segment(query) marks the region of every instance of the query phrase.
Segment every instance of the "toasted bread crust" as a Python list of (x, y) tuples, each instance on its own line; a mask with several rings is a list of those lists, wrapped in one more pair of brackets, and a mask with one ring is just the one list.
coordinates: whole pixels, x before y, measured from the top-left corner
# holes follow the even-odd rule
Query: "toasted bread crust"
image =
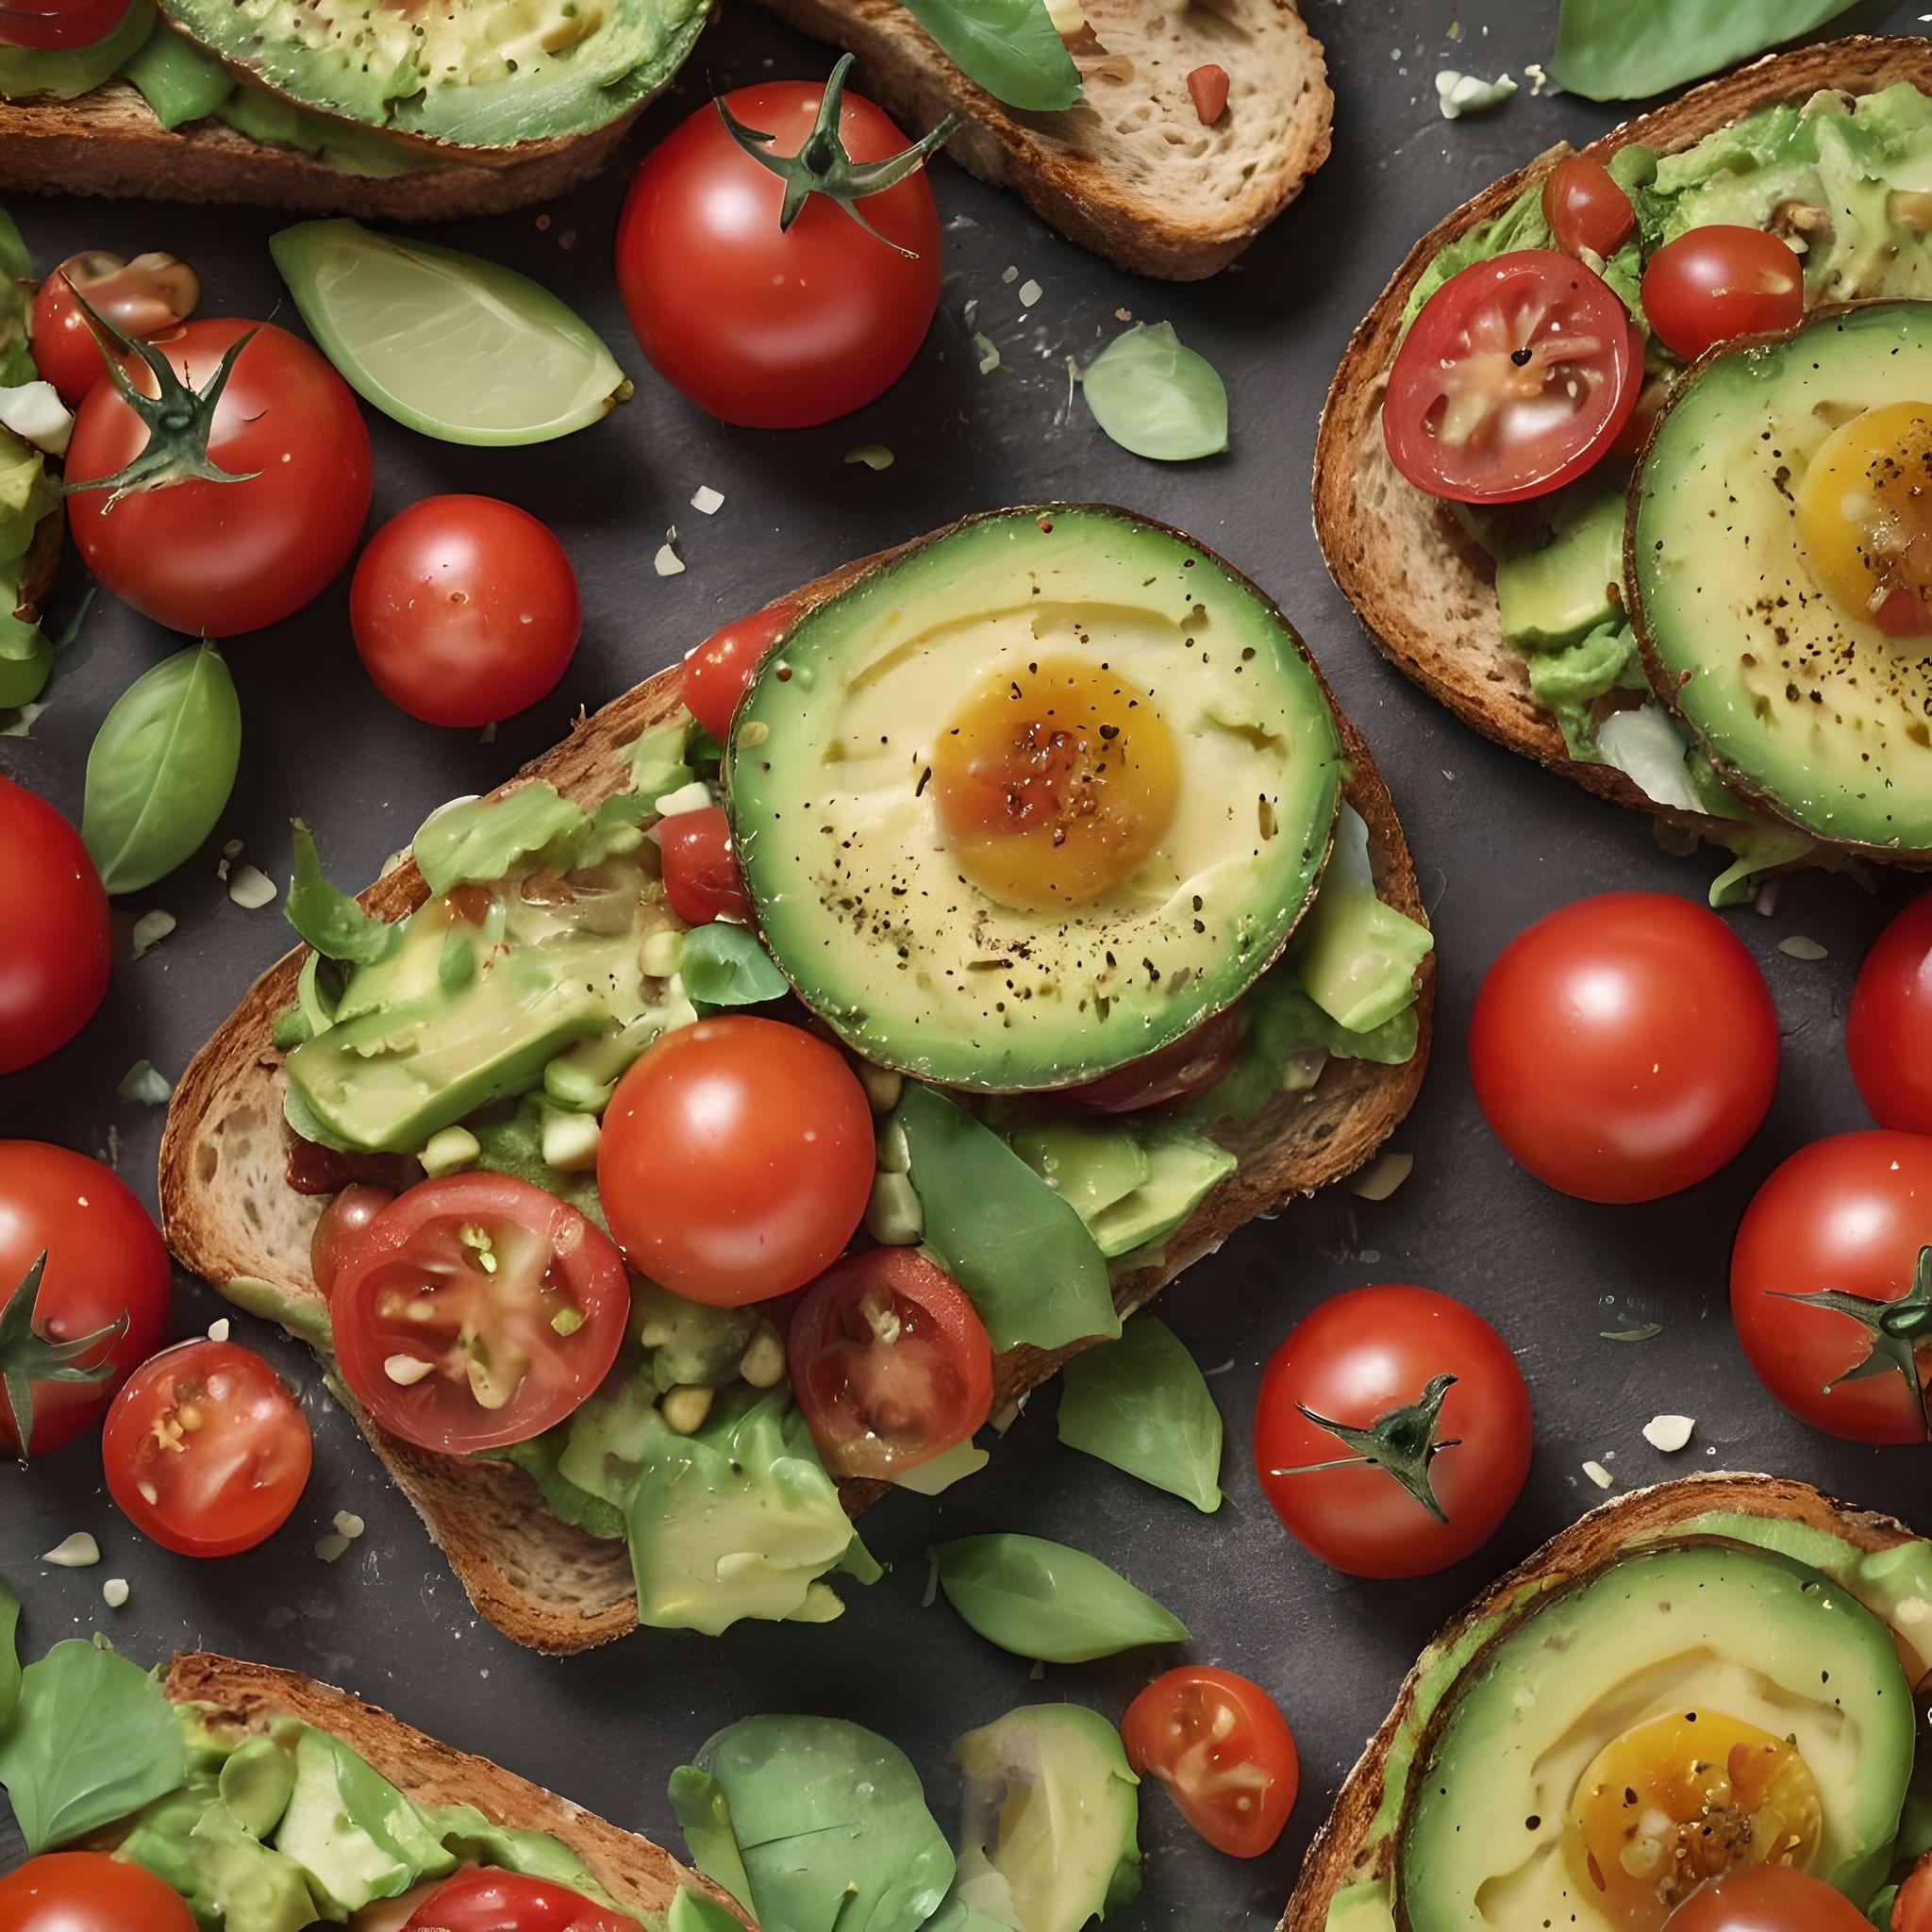
[(1870, 1554), (1919, 1540), (1914, 1531), (1891, 1517), (1840, 1503), (1802, 1481), (1761, 1474), (1713, 1472), (1635, 1491), (1604, 1505), (1565, 1528), (1474, 1600), (1437, 1633), (1405, 1679), (1393, 1706), (1338, 1793), (1329, 1817), (1317, 1834), (1280, 1923), (1278, 1932), (1324, 1932), (1331, 1900), (1348, 1884), (1388, 1875), (1392, 1839), (1373, 1864), (1361, 1864), (1362, 1849), (1382, 1801), (1384, 1766), (1390, 1748), (1413, 1711), (1421, 1687), (1435, 1662), (1485, 1620), (1504, 1610), (1524, 1586), (1570, 1583), (1595, 1570), (1633, 1541), (1659, 1539), (1690, 1520), (1715, 1511), (1731, 1511), (1797, 1523), (1844, 1539)]
[[(292, 999), (302, 954), (297, 948), (261, 976), (182, 1075), (172, 1100), (159, 1153), (158, 1186), (163, 1234), (184, 1266), (219, 1286), (240, 1274), (266, 1280), (296, 1304), (322, 1306), (308, 1262), (308, 1237), (321, 1206), (290, 1194), (280, 1182), (281, 1058), (270, 1040), (275, 1016)], [(426, 1453), (386, 1434), (339, 1388), (337, 1392), (447, 1557), (479, 1613), (518, 1643), (563, 1654), (612, 1640), (636, 1627), (635, 1597), (626, 1549), (566, 1524), (540, 1504), (531, 1478), (512, 1466)], [(1309, 1093), (1285, 1096), (1255, 1120), (1220, 1135), (1241, 1165), (1166, 1244), (1165, 1263), (1118, 1280), (1114, 1297), (1124, 1312), (1142, 1306), (1171, 1278), (1251, 1218), (1345, 1176), (1374, 1155), (1413, 1104), (1427, 1059), (1434, 982), (1433, 955), (1420, 971), (1418, 1049), (1404, 1066), (1333, 1060)], [(626, 781), (617, 749), (680, 707), (680, 677), (675, 667), (614, 700), (500, 789), (540, 777), (584, 805), (601, 800)], [(1415, 872), (1389, 793), (1359, 734), (1336, 711), (1351, 773), (1345, 794), (1367, 823), (1377, 891), (1388, 903), (1426, 924)], [(996, 1406), (1038, 1386), (1077, 1349), (1012, 1349), (996, 1362)], [(387, 918), (398, 917), (427, 896), (414, 861), (405, 860), (360, 895), (364, 907)], [(828, 573), (792, 594), (803, 605), (824, 600), (895, 551)], [(874, 1485), (847, 1484), (844, 1497), (855, 1512), (881, 1492)], [(258, 1197), (274, 1190), (287, 1224), (272, 1228)]]
[(498, 1826), (544, 1833), (568, 1846), (620, 1905), (655, 1918), (667, 1911), (679, 1888), (697, 1890), (741, 1917), (732, 1900), (660, 1847), (487, 1760), (443, 1744), (374, 1705), (299, 1674), (205, 1652), (175, 1656), (161, 1685), (170, 1700), (208, 1707), (209, 1724), (218, 1730), (249, 1731), (277, 1717), (291, 1716), (338, 1737), (411, 1798), (434, 1807), (469, 1803)]
[[(1502, 638), (1491, 563), (1443, 505), (1408, 484), (1389, 462), (1380, 427), (1381, 400), (1409, 293), (1444, 244), (1500, 211), (1573, 150), (1558, 145), (1451, 212), (1413, 247), (1352, 337), (1328, 392), (1318, 433), (1313, 487), (1315, 530), (1331, 573), (1385, 657), (1466, 723), (1501, 745), (1538, 761), (1600, 796), (1722, 844), (1738, 831), (1737, 823), (1658, 804), (1615, 766), (1571, 759), (1555, 721), (1531, 691), (1524, 658)], [(1932, 44), (1922, 39), (1862, 36), (1775, 56), (1692, 90), (1680, 99), (1625, 123), (1582, 151), (1602, 159), (1633, 141), (1671, 153), (1769, 105), (1803, 101), (1823, 88), (1865, 94), (1904, 79), (1932, 92)]]
[[(1007, 108), (967, 78), (896, 0), (762, 0), (790, 24), (858, 55), (867, 90), (910, 128), (927, 128), (950, 111), (962, 118), (946, 152), (982, 180), (1011, 189), (1046, 222), (1077, 243), (1132, 272), (1174, 280), (1203, 279), (1227, 265), (1291, 202), (1330, 152), (1333, 102), (1323, 52), (1291, 0), (1243, 0), (1192, 8), (1164, 0), (1088, 0), (1087, 12), (1100, 47), (1124, 60), (1124, 46), (1144, 34), (1160, 53), (1135, 60), (1115, 90), (1102, 54), (1074, 49), (1089, 83), (1085, 100), (1061, 113), (1027, 113)], [(1158, 125), (1175, 154), (1199, 142), (1213, 164), (1224, 155), (1232, 164), (1208, 184), (1191, 184), (1158, 160), (1143, 167), (1135, 149)], [(1227, 67), (1233, 82), (1229, 108), (1213, 128), (1203, 127), (1184, 89), (1187, 69), (1210, 62)], [(1158, 105), (1142, 110), (1157, 87)]]

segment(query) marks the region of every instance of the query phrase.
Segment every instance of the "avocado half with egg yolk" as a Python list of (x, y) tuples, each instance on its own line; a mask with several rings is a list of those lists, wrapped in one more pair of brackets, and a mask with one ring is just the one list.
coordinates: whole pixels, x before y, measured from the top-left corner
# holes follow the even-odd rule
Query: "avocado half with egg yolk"
[(991, 1091), (1039, 1091), (1080, 1083), (1164, 1047), (1239, 997), (1279, 954), (1313, 896), (1333, 840), (1343, 772), (1340, 731), (1326, 691), (1289, 624), (1254, 585), (1209, 551), (1166, 527), (1107, 507), (1053, 506), (976, 516), (895, 554), (799, 618), (766, 658), (734, 719), (725, 772), (734, 838), (765, 943), (802, 998), (864, 1058), (944, 1084)]
[(1824, 313), (1787, 335), (1712, 353), (1690, 370), (1657, 424), (1631, 486), (1624, 564), (1627, 599), (1653, 686), (1692, 733), (1730, 789), (1822, 840), (1892, 858), (1932, 859), (1932, 304), (1892, 300)]

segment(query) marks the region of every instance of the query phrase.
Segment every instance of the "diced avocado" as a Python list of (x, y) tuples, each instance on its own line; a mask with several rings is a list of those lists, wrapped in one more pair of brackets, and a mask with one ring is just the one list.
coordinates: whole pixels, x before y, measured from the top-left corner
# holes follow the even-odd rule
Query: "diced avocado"
[(19, 590), (17, 565), (0, 564), (0, 709), (18, 708), (35, 701), (45, 688), (52, 672), (54, 655), (52, 645), (38, 624), (25, 621), (13, 614)]
[(1010, 1145), (1091, 1227), (1098, 1217), (1139, 1188), (1148, 1178), (1148, 1156), (1131, 1127), (1115, 1123), (1048, 1114), (1008, 1134)]
[(244, 81), (235, 86), (214, 109), (219, 118), (248, 138), (269, 145), (289, 147), (312, 157), (343, 173), (374, 178), (392, 177), (438, 165), (437, 158), (380, 131), (307, 109), (268, 88)]
[[(896, 557), (801, 617), (760, 668), (738, 713), (724, 775), (735, 837), (765, 943), (805, 1001), (865, 1058), (947, 1084), (991, 1091), (1078, 1084), (1173, 1041), (1240, 995), (1278, 954), (1308, 906), (1334, 831), (1342, 763), (1335, 714), (1301, 643), (1275, 608), (1224, 560), (1167, 528), (1104, 508), (1062, 507), (974, 517)], [(1049, 773), (1047, 787), (1010, 809), (958, 741), (989, 733)], [(1139, 858), (1117, 875), (1100, 855), (1076, 877), (1050, 857), (1064, 842), (1092, 852), (1078, 825), (1091, 805)]]
[(171, 129), (210, 116), (236, 92), (237, 82), (230, 71), (164, 22), (158, 20), (146, 40), (121, 66), (121, 75), (137, 88), (162, 126)]
[(37, 48), (0, 44), (0, 99), (73, 99), (92, 92), (111, 77), (123, 61), (140, 47), (153, 28), (155, 16), (146, 0), (136, 0), (103, 39), (76, 47)]
[(1658, 425), (1635, 487), (1629, 604), (1653, 687), (1695, 736), (1730, 789), (1823, 841), (1917, 858), (1932, 854), (1932, 669), (1923, 640), (1892, 638), (1827, 591), (1797, 512), (1807, 472), (1833, 429), (1877, 407), (1932, 397), (1932, 306), (1888, 301), (1824, 315), (1779, 341), (1718, 355), (1680, 386)]
[(692, 1302), (634, 1275), (631, 1335), (647, 1352), (649, 1375), (659, 1393), (678, 1386), (723, 1387), (734, 1378), (758, 1328), (758, 1313), (755, 1307), (720, 1307)]
[[(382, 1008), (391, 1007), (443, 990), (442, 955), (453, 934), (471, 928), (453, 925), (441, 905), (432, 899), (404, 920), (400, 936), (381, 958), (351, 969), (333, 1013), (336, 1020), (348, 1021)], [(474, 929), (485, 947), (496, 944), (506, 936), (507, 915), (502, 901), (493, 899), (481, 926)]]
[[(621, 1512), (639, 1472), (651, 1455), (672, 1434), (655, 1407), (659, 1390), (640, 1364), (628, 1372), (615, 1371), (562, 1427), (557, 1473), (588, 1495)], [(622, 1535), (621, 1518), (613, 1534)]]
[(559, 1840), (544, 1833), (494, 1824), (472, 1805), (462, 1804), (440, 1807), (417, 1807), (425, 1826), (456, 1858), (557, 1883), (629, 1918), (634, 1914), (619, 1907), (576, 1854)]
[(226, 1804), (217, 1803), (203, 1815), (190, 1835), (189, 1847), (196, 1882), (191, 1897), (199, 1919), (221, 1925), (227, 1932), (303, 1932), (315, 1922), (318, 1905), (304, 1869), (294, 1858), (262, 1842)]
[(579, 1040), (549, 1061), (543, 1069), (542, 1083), (545, 1093), (561, 1106), (589, 1113), (601, 1113), (622, 1074), (660, 1034), (694, 1022), (698, 1014), (681, 995), (667, 995), (665, 1003), (642, 1017), (625, 1025)]
[(482, 1147), (476, 1137), (460, 1124), (441, 1128), (432, 1135), (420, 1151), (419, 1159), (425, 1174), (435, 1178), (459, 1172), (477, 1163)]
[(221, 1800), (241, 1825), (258, 1839), (268, 1839), (283, 1817), (293, 1790), (296, 1767), (292, 1754), (268, 1736), (244, 1740), (223, 1763), (217, 1783)]
[(1367, 824), (1352, 807), (1342, 808), (1332, 856), (1312, 909), (1295, 943), (1294, 969), (1304, 990), (1331, 1020), (1351, 1032), (1369, 1034), (1412, 1005), (1416, 997), (1416, 972), (1434, 945), (1429, 928), (1384, 902), (1375, 892)]
[(1619, 614), (1622, 592), (1624, 504), (1620, 492), (1608, 491), (1588, 497), (1554, 532), (1545, 546), (1499, 559), (1494, 579), (1504, 638), (1524, 649), (1551, 648), (1572, 641)]
[(1164, 1237), (1187, 1219), (1210, 1189), (1238, 1166), (1235, 1156), (1202, 1137), (1181, 1128), (1126, 1122), (1091, 1122), (1047, 1114), (1010, 1135), (1012, 1147), (1081, 1214), (1103, 1255), (1111, 1260)]
[(1816, 1787), (1823, 1821), (1809, 1871), (1862, 1906), (1885, 1876), (1911, 1769), (1915, 1734), (1911, 1691), (1889, 1628), (1846, 1590), (1802, 1564), (1764, 1551), (1715, 1542), (1694, 1542), (1629, 1554), (1533, 1607), (1465, 1669), (1437, 1719), (1411, 1783), (1396, 1865), (1398, 1921), (1413, 1932), (1467, 1932), (1471, 1925), (1607, 1927), (1611, 1923), (1581, 1887), (1564, 1840), (1578, 1786), (1607, 1746), (1650, 1722), (1697, 1712), (1715, 1734), (1720, 1724), (1746, 1724), (1792, 1745)]

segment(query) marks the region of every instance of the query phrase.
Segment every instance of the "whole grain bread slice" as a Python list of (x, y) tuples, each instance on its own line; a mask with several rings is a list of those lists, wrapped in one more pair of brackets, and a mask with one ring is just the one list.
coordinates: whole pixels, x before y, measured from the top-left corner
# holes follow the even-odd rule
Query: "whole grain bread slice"
[[(183, 1265), (220, 1287), (239, 1276), (266, 1282), (298, 1308), (325, 1308), (308, 1266), (309, 1240), (323, 1203), (286, 1187), (281, 1061), (270, 1040), (275, 1016), (292, 999), (303, 953), (299, 948), (263, 974), (183, 1074), (171, 1101), (159, 1156), (158, 1186), (163, 1232)], [(339, 1390), (363, 1434), (418, 1511), (481, 1615), (521, 1644), (564, 1654), (613, 1640), (635, 1627), (637, 1607), (626, 1549), (566, 1524), (541, 1505), (530, 1476), (508, 1464), (426, 1453), (384, 1433)], [(1370, 1158), (1407, 1112), (1420, 1087), (1429, 1048), (1434, 958), (1420, 971), (1417, 1053), (1403, 1066), (1334, 1059), (1307, 1093), (1283, 1096), (1254, 1120), (1217, 1134), (1241, 1164), (1166, 1243), (1163, 1262), (1118, 1279), (1114, 1298), (1124, 1312), (1138, 1307), (1244, 1222), (1343, 1177)], [(675, 667), (615, 699), (502, 788), (541, 777), (587, 807), (628, 783), (617, 749), (680, 706), (680, 678)], [(1337, 712), (1350, 770), (1345, 794), (1368, 824), (1375, 888), (1384, 900), (1420, 922), (1427, 918), (1392, 801), (1359, 734)], [(1045, 1381), (1074, 1350), (1013, 1349), (996, 1362), (996, 1407)], [(405, 858), (360, 895), (366, 908), (393, 919), (427, 895), (413, 861)], [(830, 572), (792, 594), (806, 607), (834, 593), (892, 551)], [(854, 1513), (883, 1491), (876, 1486), (847, 1484), (844, 1499)]]
[(741, 1917), (731, 1899), (660, 1847), (479, 1757), (465, 1754), (411, 1727), (384, 1709), (303, 1674), (209, 1653), (191, 1653), (175, 1657), (161, 1685), (171, 1701), (204, 1707), (211, 1728), (228, 1738), (258, 1732), (278, 1718), (292, 1717), (340, 1738), (407, 1795), (430, 1807), (470, 1804), (498, 1827), (548, 1834), (569, 1847), (619, 1905), (659, 1921), (681, 1887), (694, 1890)]
[(1400, 1687), (1394, 1705), (1337, 1794), (1329, 1818), (1315, 1837), (1280, 1924), (1280, 1932), (1324, 1932), (1331, 1900), (1349, 1884), (1390, 1877), (1395, 1847), (1393, 1833), (1368, 1842), (1383, 1801), (1385, 1771), (1392, 1744), (1428, 1714), (1418, 1707), (1424, 1682), (1444, 1659), (1467, 1648), (1477, 1627), (1510, 1609), (1524, 1591), (1541, 1591), (1576, 1581), (1607, 1563), (1631, 1543), (1669, 1540), (1692, 1520), (1712, 1512), (1740, 1513), (1799, 1524), (1839, 1537), (1865, 1553), (1880, 1553), (1918, 1540), (1916, 1533), (1893, 1518), (1843, 1504), (1801, 1481), (1764, 1474), (1712, 1472), (1632, 1492), (1595, 1509), (1564, 1529), (1475, 1599), (1438, 1632)]
[[(867, 92), (888, 106), (908, 129), (923, 131), (952, 111), (961, 118), (946, 152), (981, 179), (1015, 191), (1043, 220), (1074, 241), (1132, 272), (1176, 280), (1201, 279), (1228, 265), (1293, 199), (1329, 155), (1333, 104), (1323, 51), (1291, 0), (1085, 0), (1089, 30), (1069, 43), (1085, 84), (1082, 101), (1060, 112), (1030, 113), (1006, 107), (967, 78), (898, 0), (763, 0), (767, 7), (795, 26), (858, 55)], [(1226, 107), (1212, 125), (1203, 125), (1186, 82), (1190, 71), (1217, 64), (1230, 76)]]
[[(1722, 844), (1738, 832), (1737, 823), (1658, 803), (1618, 767), (1570, 758), (1556, 721), (1530, 689), (1525, 658), (1502, 637), (1491, 561), (1443, 505), (1402, 478), (1388, 458), (1381, 430), (1381, 404), (1409, 293), (1444, 244), (1495, 215), (1574, 150), (1564, 144), (1547, 151), (1449, 214), (1413, 247), (1352, 337), (1329, 391), (1319, 429), (1313, 482), (1314, 526), (1330, 571), (1386, 657), (1464, 722), (1506, 747), (1536, 760), (1603, 797)], [(1862, 95), (1906, 80), (1932, 93), (1932, 43), (1924, 39), (1859, 36), (1768, 58), (1619, 126), (1582, 151), (1601, 159), (1632, 142), (1671, 153), (1768, 106), (1803, 102), (1824, 88)]]

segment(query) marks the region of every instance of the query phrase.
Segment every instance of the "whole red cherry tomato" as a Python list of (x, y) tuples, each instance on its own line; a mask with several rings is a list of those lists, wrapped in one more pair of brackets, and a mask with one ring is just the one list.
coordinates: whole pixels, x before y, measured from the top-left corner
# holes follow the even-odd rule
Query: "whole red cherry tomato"
[(1718, 344), (1744, 337), (1793, 328), (1804, 317), (1804, 271), (1798, 257), (1783, 239), (1754, 227), (1716, 224), (1695, 226), (1659, 247), (1645, 265), (1641, 295), (1646, 316), (1666, 347), (1690, 360)]
[(7, 777), (0, 779), (0, 1075), (18, 1071), (45, 1058), (73, 1039), (94, 1014), (107, 991), (111, 967), (111, 934), (108, 900), (97, 871), (76, 830), (51, 806)]
[(766, 652), (797, 618), (799, 606), (787, 598), (724, 625), (693, 650), (684, 663), (682, 682), (684, 703), (709, 735), (722, 745), (728, 736), (732, 716)]
[(663, 883), (672, 911), (690, 925), (705, 924), (722, 918), (747, 923), (752, 910), (733, 844), (726, 812), (720, 806), (676, 813), (660, 822), (659, 836)]
[(185, 1901), (173, 1889), (142, 1868), (96, 1851), (63, 1851), (34, 1857), (0, 1878), (0, 1932), (195, 1932), (195, 1920)]
[(1932, 1134), (1932, 891), (1916, 898), (1893, 918), (1867, 954), (1856, 982), (1846, 1024), (1845, 1044), (1853, 1076), (1867, 1108), (1881, 1127)]
[(1542, 212), (1559, 249), (1578, 257), (1586, 250), (1606, 258), (1614, 253), (1635, 229), (1636, 212), (1627, 195), (1602, 163), (1581, 153), (1561, 159), (1545, 179), (1541, 195)]

